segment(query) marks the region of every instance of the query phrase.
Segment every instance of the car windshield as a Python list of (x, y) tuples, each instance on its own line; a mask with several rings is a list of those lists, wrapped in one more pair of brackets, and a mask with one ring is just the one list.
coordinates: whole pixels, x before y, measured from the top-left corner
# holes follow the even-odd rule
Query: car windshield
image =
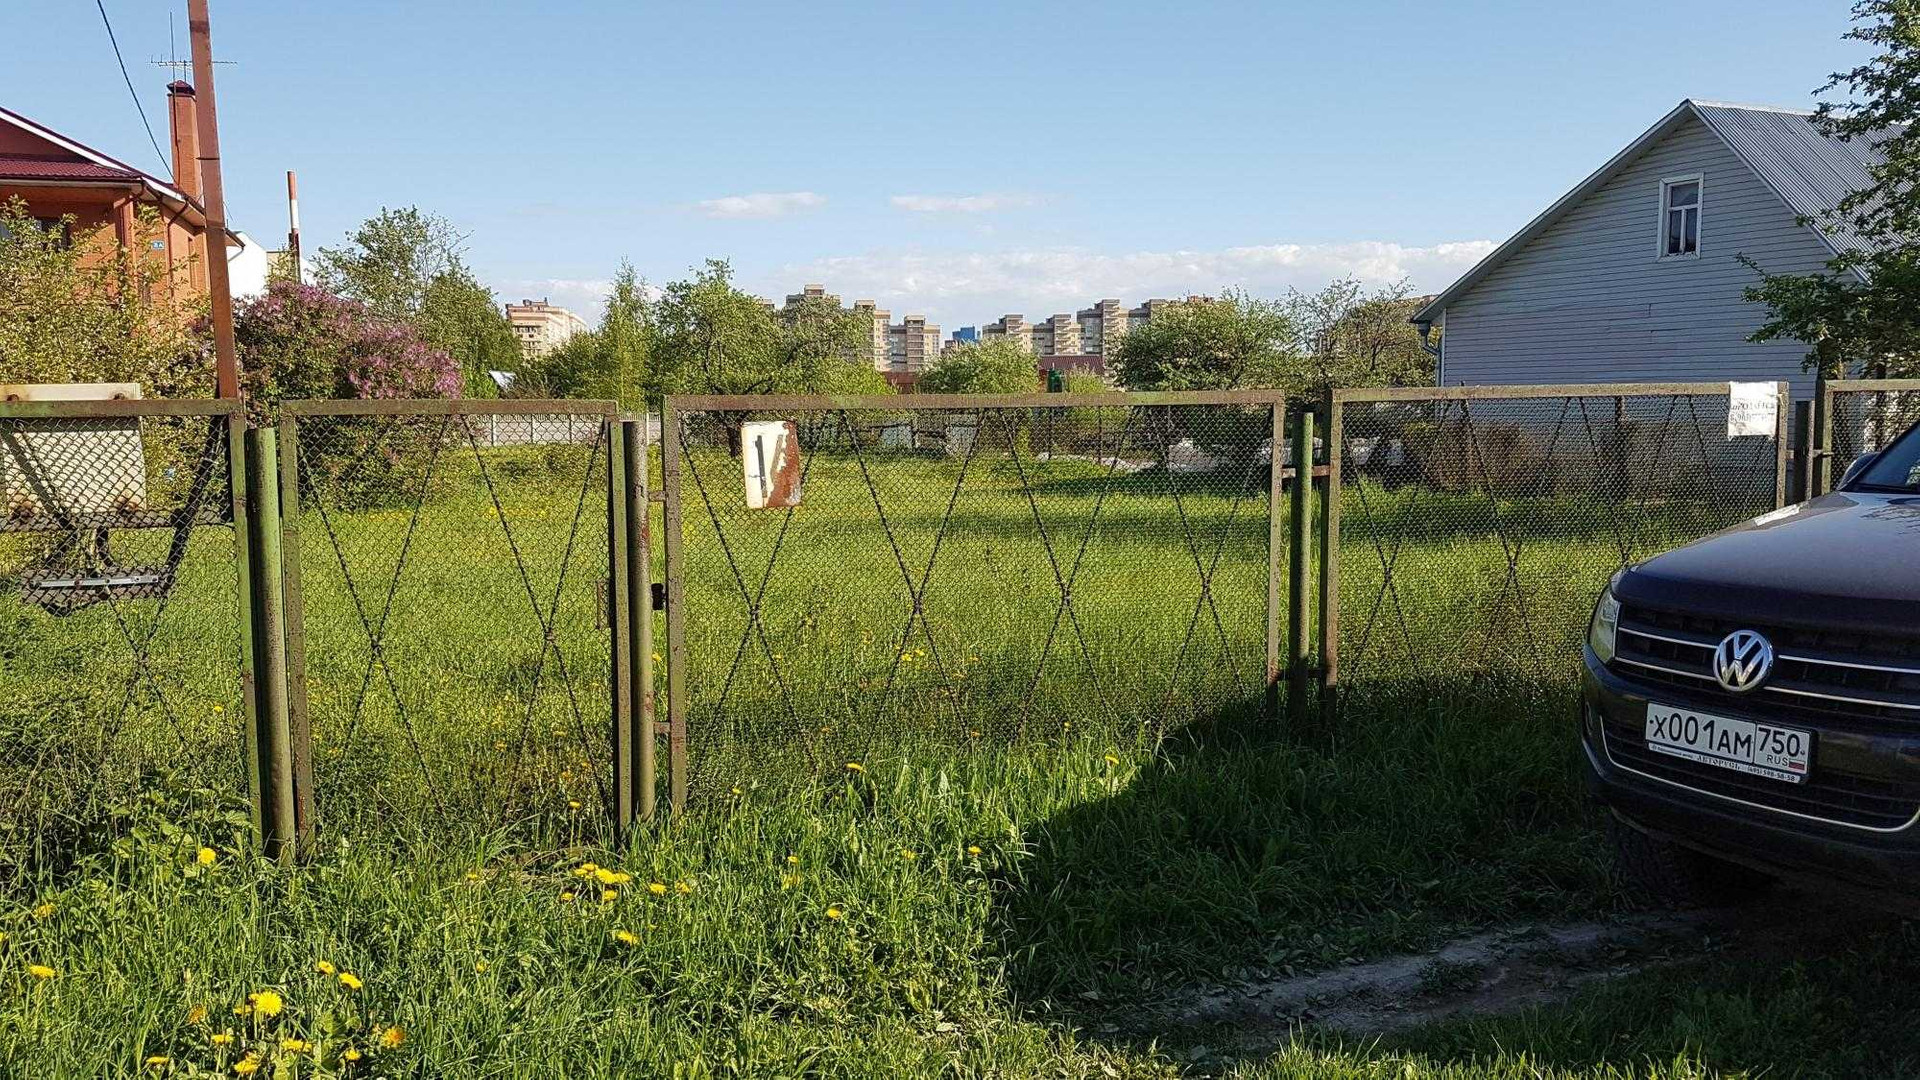
[(1866, 469), (1854, 486), (1859, 489), (1877, 491), (1920, 491), (1920, 426), (1916, 426), (1900, 438)]

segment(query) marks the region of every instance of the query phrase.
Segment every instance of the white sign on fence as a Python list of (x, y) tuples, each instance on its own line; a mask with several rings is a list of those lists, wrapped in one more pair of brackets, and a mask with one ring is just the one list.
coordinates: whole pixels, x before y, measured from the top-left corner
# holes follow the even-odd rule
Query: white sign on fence
[(1729, 387), (1727, 434), (1728, 439), (1745, 436), (1774, 436), (1778, 430), (1779, 384), (1774, 382), (1730, 382)]
[(798, 506), (800, 499), (800, 448), (794, 422), (790, 421), (753, 421), (743, 424), (741, 453), (747, 507), (755, 509)]

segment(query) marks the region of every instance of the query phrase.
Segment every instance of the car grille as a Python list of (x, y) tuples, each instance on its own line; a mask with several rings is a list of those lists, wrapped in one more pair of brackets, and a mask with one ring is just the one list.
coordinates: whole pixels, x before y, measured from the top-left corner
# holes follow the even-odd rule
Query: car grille
[[(1855, 720), (1861, 730), (1901, 733), (1920, 732), (1920, 639), (1754, 625), (1629, 605), (1622, 608), (1614, 667), (1623, 676), (1684, 687), (1691, 692), (1747, 708), (1760, 704), (1783, 720), (1799, 715), (1828, 722), (1837, 716)], [(1774, 644), (1776, 658), (1772, 674), (1758, 692), (1737, 695), (1722, 689), (1712, 674), (1712, 652), (1725, 636), (1741, 628), (1760, 631)]]
[[(1611, 670), (1637, 683), (1671, 687), (1706, 710), (1718, 702), (1737, 714), (1759, 710), (1783, 722), (1802, 721), (1823, 728), (1897, 734), (1920, 734), (1920, 640), (1787, 629), (1624, 605)], [(1648, 749), (1639, 716), (1607, 717), (1603, 727), (1607, 755), (1619, 765), (1694, 789), (1776, 810), (1869, 829), (1898, 829), (1920, 815), (1920, 784), (1845, 771), (1821, 760), (1816, 743), (1814, 770), (1803, 784), (1790, 784), (1672, 757)], [(1759, 691), (1738, 695), (1722, 689), (1712, 674), (1711, 657), (1719, 641), (1737, 629), (1754, 629), (1767, 636), (1777, 650), (1773, 674)]]

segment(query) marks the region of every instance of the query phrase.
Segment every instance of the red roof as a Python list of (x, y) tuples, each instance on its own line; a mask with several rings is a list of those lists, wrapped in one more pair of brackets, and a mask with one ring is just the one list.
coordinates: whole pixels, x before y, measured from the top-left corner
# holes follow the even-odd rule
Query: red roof
[(20, 155), (0, 154), (0, 179), (108, 182), (120, 184), (136, 183), (142, 179), (142, 174), (129, 170), (118, 169), (90, 162)]

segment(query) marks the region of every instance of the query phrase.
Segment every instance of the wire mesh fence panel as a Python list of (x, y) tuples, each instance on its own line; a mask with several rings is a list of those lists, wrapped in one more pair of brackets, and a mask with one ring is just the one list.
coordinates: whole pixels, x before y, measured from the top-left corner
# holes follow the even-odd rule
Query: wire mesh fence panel
[(1338, 394), (1341, 466), (1337, 648), (1342, 700), (1373, 692), (1408, 701), (1496, 686), (1502, 694), (1570, 686), (1592, 604), (1611, 575), (1621, 567), (1774, 508), (1779, 460), (1778, 434), (1729, 436), (1729, 394), (1722, 383), (1717, 391), (1513, 397), (1454, 395), (1380, 400), (1363, 392)]
[(1837, 482), (1847, 466), (1861, 456), (1880, 451), (1920, 420), (1920, 380), (1895, 381), (1887, 380), (1868, 384), (1868, 388), (1853, 389), (1847, 383), (1829, 384), (1829, 414), (1833, 478)]
[(25, 861), (66, 858), (81, 832), (159, 773), (232, 794), (245, 791), (238, 573), (229, 459), (231, 413), (215, 403), (118, 402), (0, 405), (0, 875), (19, 870)]
[(679, 586), (685, 609), (686, 722), (695, 797), (831, 771), (924, 747), (944, 752), (1017, 738), (1073, 738), (1173, 724), (1258, 702), (1265, 688), (1271, 403), (1128, 407), (1106, 400), (1068, 407), (837, 408), (813, 399), (780, 411), (674, 407), (667, 420), (668, 497), (680, 501), (683, 536)]
[[(608, 570), (607, 411), (587, 402), (573, 415), (492, 412), (482, 403), (460, 403), (455, 412), (396, 402), (381, 410), (329, 414), (326, 403), (301, 403), (288, 427), (297, 446), (299, 506), (286, 508), (298, 592), (296, 616), (305, 676), (295, 690), (296, 728), (302, 711), (309, 725), (317, 818), (322, 833), (405, 824), (429, 830), (512, 826), (550, 836), (599, 828), (610, 796), (610, 641), (606, 614)], [(570, 422), (576, 436), (560, 442), (546, 437)]]

